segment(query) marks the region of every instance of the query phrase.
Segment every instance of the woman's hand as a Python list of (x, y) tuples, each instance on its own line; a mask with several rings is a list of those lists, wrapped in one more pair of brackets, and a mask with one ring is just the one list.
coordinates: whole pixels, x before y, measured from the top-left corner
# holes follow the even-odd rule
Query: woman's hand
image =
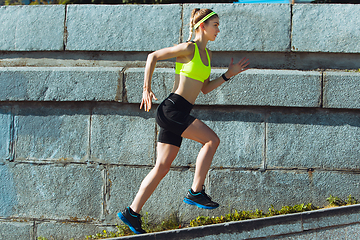
[(245, 57), (237, 63), (234, 64), (233, 61), (233, 57), (231, 60), (230, 64), (228, 68), (228, 73), (226, 75), (227, 79), (228, 78), (232, 77), (242, 72), (248, 70), (246, 69), (250, 69), (246, 67), (249, 65), (249, 59), (246, 59)]
[(140, 107), (141, 110), (144, 105), (144, 110), (148, 112), (151, 108), (152, 104), (152, 99), (157, 100), (157, 99), (154, 94), (151, 90), (144, 89), (143, 91), (143, 95)]

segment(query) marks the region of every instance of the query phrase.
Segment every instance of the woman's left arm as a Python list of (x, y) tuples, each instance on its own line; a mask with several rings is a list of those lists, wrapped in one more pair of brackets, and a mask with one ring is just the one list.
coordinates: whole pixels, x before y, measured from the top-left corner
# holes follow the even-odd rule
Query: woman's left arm
[[(248, 59), (244, 58), (237, 63), (234, 64), (233, 62), (233, 58), (232, 58), (229, 66), (227, 72), (224, 73), (225, 78), (229, 79), (234, 76), (238, 74), (247, 70), (248, 68), (246, 67), (250, 64), (249, 63)], [(210, 81), (208, 77), (207, 81), (206, 79), (203, 86), (201, 90), (205, 95), (218, 87), (225, 82), (224, 78), (222, 76), (218, 78)]]

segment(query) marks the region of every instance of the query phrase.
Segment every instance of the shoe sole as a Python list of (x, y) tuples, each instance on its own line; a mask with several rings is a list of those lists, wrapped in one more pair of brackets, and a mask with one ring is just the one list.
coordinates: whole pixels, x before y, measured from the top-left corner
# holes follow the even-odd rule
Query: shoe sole
[(123, 215), (120, 211), (118, 214), (117, 214), (120, 219), (128, 226), (129, 226), (129, 227), (131, 230), (132, 231), (136, 234), (141, 234), (143, 233), (139, 232), (136, 230), (135, 229), (131, 224)]
[(218, 207), (219, 206), (215, 207), (205, 206), (195, 202), (189, 199), (185, 198), (184, 199), (183, 201), (187, 204), (191, 205), (195, 205), (200, 208), (205, 209), (214, 209)]

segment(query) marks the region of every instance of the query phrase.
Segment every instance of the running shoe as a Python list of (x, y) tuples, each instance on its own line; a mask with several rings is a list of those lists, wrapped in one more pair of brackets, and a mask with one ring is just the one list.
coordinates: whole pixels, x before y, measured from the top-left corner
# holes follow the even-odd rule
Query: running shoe
[(118, 216), (126, 225), (128, 225), (131, 230), (136, 234), (140, 234), (147, 233), (141, 227), (141, 215), (134, 212), (128, 207), (122, 212), (120, 212), (119, 211)]
[(214, 209), (220, 206), (219, 205), (219, 204), (211, 200), (211, 199), (205, 192), (205, 186), (203, 186), (203, 189), (199, 192), (193, 192), (192, 189), (189, 189), (189, 190), (186, 195), (186, 196), (183, 201), (188, 204), (193, 205), (195, 205), (200, 208), (207, 209)]

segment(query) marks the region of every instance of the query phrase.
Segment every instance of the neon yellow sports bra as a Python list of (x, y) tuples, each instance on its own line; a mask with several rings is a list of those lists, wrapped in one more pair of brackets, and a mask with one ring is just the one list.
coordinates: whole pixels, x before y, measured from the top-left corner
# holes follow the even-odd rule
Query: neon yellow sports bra
[(192, 60), (187, 63), (182, 63), (176, 62), (175, 73), (181, 75), (197, 80), (203, 82), (210, 76), (211, 69), (210, 58), (207, 49), (205, 49), (206, 51), (208, 62), (208, 66), (205, 66), (202, 61), (200, 55), (199, 50), (196, 43), (194, 42), (195, 46), (195, 50), (194, 55)]

